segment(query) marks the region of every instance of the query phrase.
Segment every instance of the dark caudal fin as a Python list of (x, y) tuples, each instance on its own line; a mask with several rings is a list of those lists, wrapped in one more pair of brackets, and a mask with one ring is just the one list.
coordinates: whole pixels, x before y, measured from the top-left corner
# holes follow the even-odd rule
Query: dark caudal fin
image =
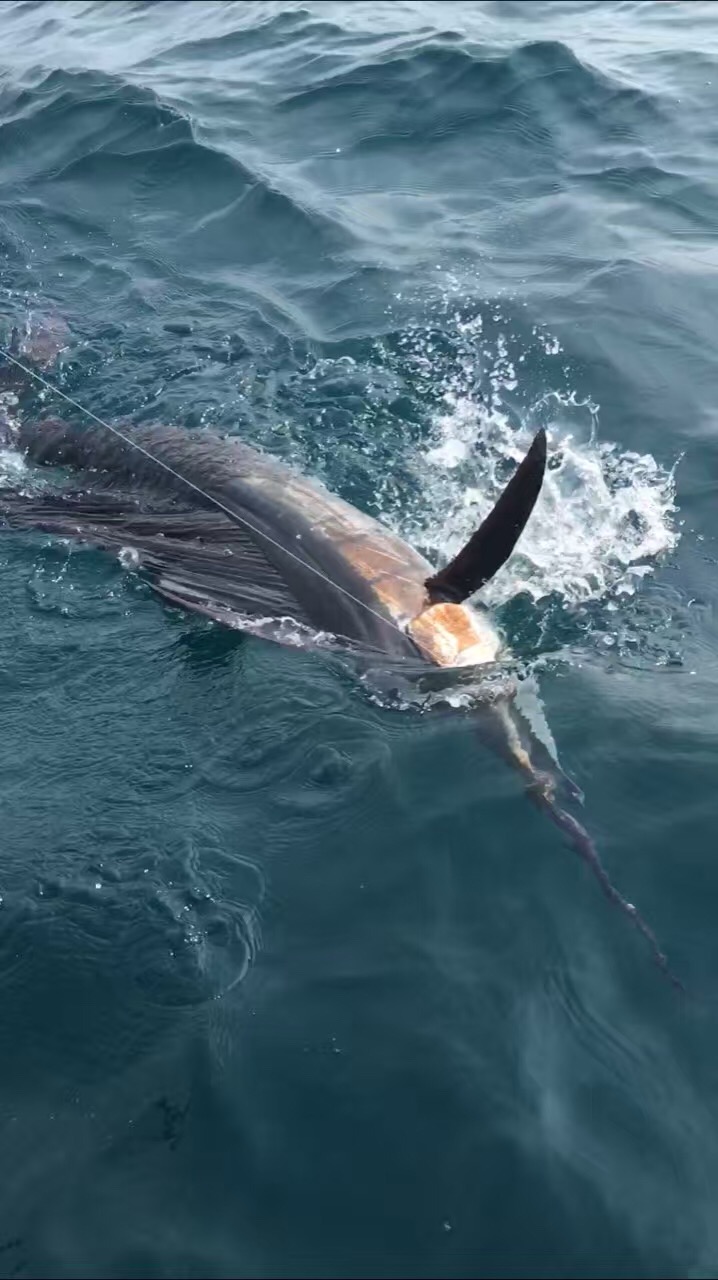
[(425, 582), (432, 602), (447, 601), (459, 603), (471, 595), (492, 578), (510, 556), (533, 510), (542, 485), (546, 463), (546, 435), (542, 428), (535, 437), (530, 449), (489, 514), (459, 553), (448, 565)]

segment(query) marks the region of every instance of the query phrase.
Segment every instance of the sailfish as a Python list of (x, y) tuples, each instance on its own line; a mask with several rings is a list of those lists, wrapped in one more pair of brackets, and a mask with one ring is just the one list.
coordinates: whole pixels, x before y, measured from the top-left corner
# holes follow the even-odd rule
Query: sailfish
[[(497, 671), (505, 654), (489, 611), (474, 598), (509, 559), (528, 522), (541, 491), (547, 460), (547, 435), (540, 429), (494, 506), (460, 551), (446, 564), (438, 568), (394, 532), (294, 468), (235, 437), (171, 426), (110, 425), (83, 410), (93, 421), (88, 425), (73, 418), (24, 418), (5, 432), (31, 463), (74, 469), (81, 479), (77, 488), (49, 493), (0, 489), (0, 522), (6, 530), (35, 529), (112, 551), (143, 574), (156, 594), (171, 606), (282, 642), (289, 622), (312, 644), (330, 643), (366, 660), (418, 677), (430, 670), (478, 675)], [(482, 724), (490, 724), (492, 744), (518, 770), (534, 803), (547, 813), (590, 868), (606, 894), (644, 936), (659, 967), (678, 986), (650, 926), (614, 886), (586, 829), (557, 796), (567, 778), (547, 760), (548, 753), (517, 709), (517, 682), (508, 678), (492, 688), (483, 708)], [(40, 376), (10, 348), (5, 369)]]

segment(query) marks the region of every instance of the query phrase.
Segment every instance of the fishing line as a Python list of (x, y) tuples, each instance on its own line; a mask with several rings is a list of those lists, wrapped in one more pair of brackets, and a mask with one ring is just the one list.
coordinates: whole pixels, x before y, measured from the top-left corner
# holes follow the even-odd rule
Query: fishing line
[(180, 473), (149, 450), (116, 427), (104, 420), (19, 360), (4, 347), (0, 347), (0, 354), (41, 385), (114, 435), (201, 496), (229, 517), (231, 521), (245, 526), (257, 537), (264, 540), (314, 574), (330, 586), (364, 609), (384, 625), (391, 627), (405, 639), (407, 634), (391, 619), (383, 615), (305, 560), (228, 507), (220, 500)]

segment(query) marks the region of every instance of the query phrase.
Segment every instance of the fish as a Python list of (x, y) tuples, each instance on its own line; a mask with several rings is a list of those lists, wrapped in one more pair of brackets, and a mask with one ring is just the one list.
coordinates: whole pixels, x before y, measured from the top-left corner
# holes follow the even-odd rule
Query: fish
[[(7, 531), (32, 529), (86, 543), (119, 555), (122, 562), (140, 572), (157, 595), (169, 605), (275, 642), (335, 648), (374, 669), (378, 666), (431, 689), (427, 673), (442, 673), (449, 683), (467, 676), (479, 682), (474, 704), (482, 737), (521, 775), (529, 798), (552, 820), (595, 877), (608, 900), (626, 915), (647, 942), (654, 961), (675, 986), (682, 988), (648, 923), (612, 882), (591, 836), (569, 807), (581, 794), (561, 768), (537, 698), (529, 715), (521, 706), (527, 683), (502, 673), (508, 655), (490, 612), (476, 596), (510, 559), (539, 499), (547, 464), (547, 433), (540, 429), (490, 512), (456, 555), (438, 568), (391, 529), (293, 467), (237, 437), (167, 425), (109, 424), (85, 413), (92, 421), (26, 416), (5, 427), (6, 440), (35, 465), (66, 468), (79, 474), (80, 485), (60, 491), (34, 493), (0, 488), (0, 525)], [(10, 349), (4, 352), (13, 371), (33, 375), (30, 346), (21, 360)], [(440, 696), (431, 705), (452, 706)]]
[(167, 600), (236, 628), (247, 618), (288, 616), (316, 633), (330, 633), (348, 646), (426, 662), (441, 667), (479, 666), (497, 661), (501, 645), (487, 610), (478, 609), (468, 600), (509, 558), (538, 496), (546, 463), (546, 434), (541, 430), (490, 515), (452, 562), (439, 571), (397, 534), (286, 464), (236, 438), (175, 427), (123, 427), (124, 440), (99, 427), (42, 418), (19, 423), (14, 441), (32, 463), (75, 469), (85, 476), (81, 491), (27, 498), (6, 507), (8, 521), (80, 538), (107, 549), (130, 546), (153, 589)]

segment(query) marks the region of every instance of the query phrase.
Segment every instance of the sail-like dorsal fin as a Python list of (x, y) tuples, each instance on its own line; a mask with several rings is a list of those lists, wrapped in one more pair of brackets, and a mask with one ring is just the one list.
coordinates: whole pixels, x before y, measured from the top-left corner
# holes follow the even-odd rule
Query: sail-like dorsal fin
[(530, 449), (489, 514), (462, 549), (449, 564), (425, 582), (431, 602), (445, 601), (462, 602), (490, 580), (510, 556), (531, 514), (540, 491), (546, 466), (546, 433), (542, 428), (535, 437)]

